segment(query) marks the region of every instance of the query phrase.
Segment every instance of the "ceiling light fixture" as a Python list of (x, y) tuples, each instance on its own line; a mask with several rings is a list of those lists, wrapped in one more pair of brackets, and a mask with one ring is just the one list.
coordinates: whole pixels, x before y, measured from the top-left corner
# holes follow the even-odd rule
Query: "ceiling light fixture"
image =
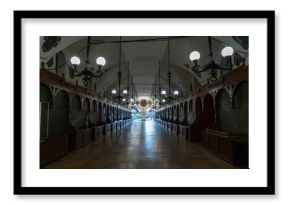
[(211, 36), (208, 36), (209, 52), (209, 61), (206, 65), (202, 67), (203, 66), (198, 65), (198, 61), (199, 61), (201, 55), (200, 54), (198, 51), (194, 51), (190, 53), (189, 58), (194, 64), (192, 67), (189, 68), (193, 69), (191, 70), (197, 73), (206, 72), (204, 71), (210, 70), (210, 76), (209, 78), (211, 82), (215, 82), (217, 79), (217, 70), (232, 70), (232, 61), (231, 57), (233, 54), (233, 48), (228, 46), (224, 48), (223, 49), (221, 52), (222, 55), (226, 60), (223, 66), (215, 62), (213, 58), (212, 40)]
[[(118, 95), (116, 97), (118, 100), (119, 104), (121, 104), (121, 99), (124, 103), (125, 102), (127, 97), (126, 95), (128, 94), (129, 86), (129, 82), (128, 80), (128, 85), (127, 89), (123, 90), (121, 94), (121, 75), (122, 77), (121, 68), (121, 46), (122, 40), (121, 42), (122, 37), (120, 35), (119, 46), (119, 69), (117, 74), (118, 80)], [(128, 68), (128, 73), (129, 71), (129, 66)], [(122, 94), (123, 92), (123, 96)]]
[(168, 60), (167, 58), (168, 62), (168, 74), (167, 72), (168, 80), (168, 95), (166, 99), (168, 103), (171, 103), (173, 99), (173, 97), (171, 91), (171, 77), (170, 62), (170, 44), (169, 35), (168, 37)]
[(70, 60), (70, 62), (73, 66), (74, 67), (68, 66), (69, 70), (69, 73), (72, 79), (75, 76), (83, 76), (83, 83), (86, 88), (87, 88), (88, 84), (88, 81), (92, 79), (93, 77), (98, 78), (102, 76), (102, 73), (101, 68), (106, 65), (106, 61), (104, 57), (98, 57), (96, 60), (97, 69), (96, 73), (91, 71), (95, 69), (92, 67), (89, 69), (88, 67), (90, 63), (89, 61), (90, 43), (90, 36), (88, 36), (87, 45), (87, 51), (85, 63), (85, 67), (83, 68), (79, 71), (78, 67), (81, 63), (81, 59), (77, 56), (73, 56)]

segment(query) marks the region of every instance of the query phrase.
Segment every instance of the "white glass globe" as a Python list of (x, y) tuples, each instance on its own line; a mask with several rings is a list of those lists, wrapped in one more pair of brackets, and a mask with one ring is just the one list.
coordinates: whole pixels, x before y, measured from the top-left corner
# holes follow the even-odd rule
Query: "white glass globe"
[(123, 94), (127, 94), (129, 92), (127, 90), (123, 90)]
[(112, 90), (112, 94), (116, 94), (116, 90)]
[(174, 95), (178, 95), (179, 93), (179, 91), (175, 90), (174, 93)]
[(163, 99), (162, 102), (165, 102), (165, 99)]
[(132, 98), (129, 100), (132, 102), (135, 100)]
[(232, 56), (233, 52), (233, 48), (228, 46), (224, 48), (223, 49), (221, 53), (223, 57), (230, 56)]
[(81, 62), (79, 57), (75, 56), (73, 56), (70, 60), (71, 64), (74, 65), (80, 65)]
[(96, 64), (99, 65), (104, 66), (106, 63), (106, 61), (104, 57), (98, 57), (96, 60)]
[(122, 101), (124, 102), (125, 100), (123, 97)]
[(167, 91), (163, 90), (162, 89), (161, 94), (165, 95), (167, 93), (165, 92)]
[(189, 58), (191, 61), (198, 60), (200, 59), (200, 53), (198, 51), (194, 51), (190, 53)]

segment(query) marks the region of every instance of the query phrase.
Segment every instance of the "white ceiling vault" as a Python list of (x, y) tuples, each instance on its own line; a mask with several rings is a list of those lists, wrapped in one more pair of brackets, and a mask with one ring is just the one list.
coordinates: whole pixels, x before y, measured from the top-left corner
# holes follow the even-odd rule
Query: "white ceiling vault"
[[(135, 94), (140, 98), (150, 98), (154, 93), (154, 82), (159, 83), (159, 67), (160, 69), (160, 80), (161, 88), (168, 91), (168, 80), (167, 76), (168, 68), (168, 45), (167, 36), (122, 36), (121, 51), (121, 71), (122, 75), (121, 84), (121, 89), (126, 89), (128, 81), (134, 84)], [(197, 75), (187, 68), (191, 63), (189, 59), (190, 51), (199, 50), (201, 57), (199, 64), (204, 65), (208, 62), (208, 41), (207, 36), (177, 37), (170, 36), (170, 67), (172, 75), (171, 84), (171, 91), (176, 90), (182, 91), (185, 94), (190, 92), (190, 86), (197, 86), (198, 83), (202, 84), (206, 82), (207, 78), (207, 72), (201, 75)], [(117, 75), (119, 68), (119, 56), (120, 36), (92, 36), (89, 55), (90, 67), (95, 67), (96, 57), (103, 56), (106, 60), (106, 64), (103, 69), (104, 73), (102, 77), (95, 79), (88, 85), (92, 88), (96, 83), (96, 92), (101, 93), (107, 90), (118, 89), (118, 80)], [(55, 45), (49, 52), (40, 52), (41, 61), (46, 61), (59, 52), (63, 53), (64, 59), (62, 60), (70, 64), (70, 57), (77, 55), (82, 61), (80, 67), (84, 66), (86, 56), (87, 36), (62, 36), (59, 45)], [(239, 44), (230, 36), (213, 37), (212, 41), (214, 53), (214, 58), (218, 63), (221, 59), (220, 52), (224, 46), (230, 45), (244, 57), (248, 57), (248, 51)], [(67, 80), (72, 82), (76, 79), (71, 79), (66, 68), (61, 72), (64, 72)], [(45, 37), (41, 37), (40, 42), (42, 47)], [(129, 94), (131, 95), (132, 89), (130, 84)], [(159, 87), (157, 84), (156, 89), (157, 92)], [(57, 61), (58, 65), (62, 63)]]

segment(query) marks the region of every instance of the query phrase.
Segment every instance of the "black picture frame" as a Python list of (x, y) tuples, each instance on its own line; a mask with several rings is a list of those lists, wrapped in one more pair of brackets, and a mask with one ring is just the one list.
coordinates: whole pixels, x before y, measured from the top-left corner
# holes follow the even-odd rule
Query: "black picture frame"
[[(137, 195), (181, 195), (204, 194), (214, 194), (239, 195), (244, 194), (251, 195), (255, 194), (264, 195), (275, 194), (275, 101), (275, 11), (14, 11), (14, 194), (19, 195), (27, 195), (31, 194), (36, 195), (40, 194), (44, 195), (51, 194), (57, 195), (94, 194), (106, 195), (109, 194), (120, 195), (124, 194)], [(200, 18), (223, 19), (227, 18), (240, 19), (246, 19), (250, 18), (267, 20), (267, 101), (267, 159), (267, 187), (22, 187), (22, 173), (21, 169), (22, 165), (21, 157), (22, 153), (21, 149), (22, 137), (21, 129), (22, 127), (21, 116), (22, 118), (21, 103), (21, 76), (22, 71), (21, 66), (22, 57), (21, 48), (22, 19), (37, 18), (43, 19), (50, 18), (118, 18), (135, 18), (139, 19), (154, 18)]]

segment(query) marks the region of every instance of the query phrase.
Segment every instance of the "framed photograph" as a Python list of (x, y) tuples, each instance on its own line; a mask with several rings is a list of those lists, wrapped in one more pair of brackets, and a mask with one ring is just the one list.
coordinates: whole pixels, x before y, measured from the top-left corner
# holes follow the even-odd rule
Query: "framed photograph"
[(161, 195), (228, 194), (275, 194), (275, 53), (275, 11), (14, 11), (14, 194), (94, 194)]

